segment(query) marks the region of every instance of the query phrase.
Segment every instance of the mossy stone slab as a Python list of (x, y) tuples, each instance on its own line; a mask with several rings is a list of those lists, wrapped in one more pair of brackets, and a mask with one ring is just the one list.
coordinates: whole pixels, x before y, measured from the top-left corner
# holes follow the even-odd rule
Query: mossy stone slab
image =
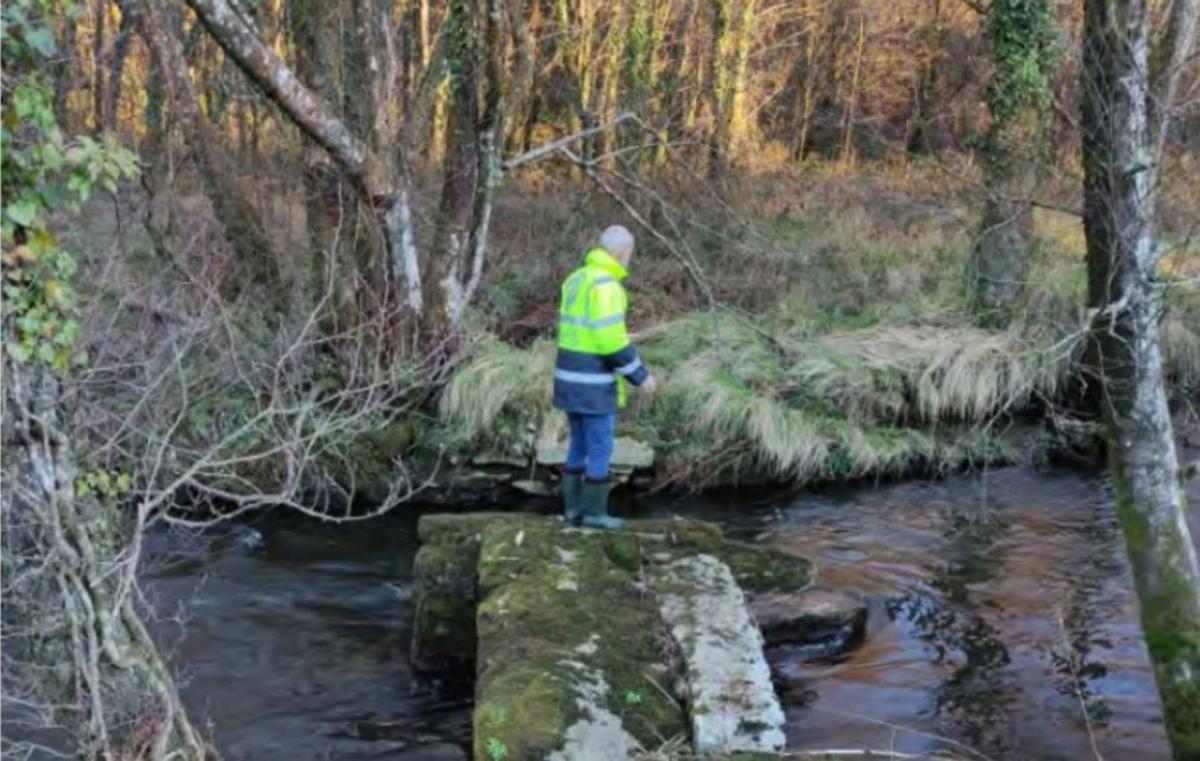
[(565, 529), (548, 519), (542, 523), (494, 524), (484, 529), (479, 558), (478, 657), (474, 723), (475, 759), (490, 759), (500, 748), (511, 759), (629, 759), (639, 748), (655, 748), (666, 738), (686, 735), (687, 727), (681, 703), (671, 692), (675, 673), (668, 636), (659, 618), (656, 604), (642, 583), (639, 564), (630, 562), (640, 556), (642, 539), (630, 533)]

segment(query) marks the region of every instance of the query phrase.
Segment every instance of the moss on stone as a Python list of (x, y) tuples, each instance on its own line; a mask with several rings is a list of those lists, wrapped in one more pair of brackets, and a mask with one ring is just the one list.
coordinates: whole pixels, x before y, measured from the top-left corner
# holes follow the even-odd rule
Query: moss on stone
[(701, 552), (713, 555), (728, 565), (739, 585), (749, 595), (768, 593), (796, 593), (810, 586), (815, 575), (815, 567), (811, 561), (773, 548), (726, 539), (718, 525), (702, 521), (677, 520), (673, 521), (636, 521), (629, 529), (647, 535), (658, 532), (667, 536), (664, 549), (675, 557), (682, 551), (693, 553)]
[(418, 522), (418, 536), (422, 545), (433, 544), (458, 546), (467, 545), (477, 549), (484, 529), (495, 522), (508, 523), (532, 520), (537, 520), (536, 516), (522, 513), (491, 511), (479, 511), (463, 513), (432, 513), (421, 516)]
[(477, 553), (466, 551), (462, 548), (443, 544), (428, 544), (421, 547), (414, 561), (414, 580), (421, 589), (436, 589), (450, 593), (456, 593), (463, 597), (473, 600), (476, 595), (476, 573)]
[[(684, 519), (632, 521), (627, 531), (605, 532), (567, 528), (556, 518), (517, 513), (479, 513), (423, 515), (417, 528), (423, 545), (417, 556), (418, 620), (414, 638), (426, 642), (425, 653), (448, 659), (456, 649), (476, 656), (475, 758), (489, 759), (488, 748), (505, 747), (508, 759), (566, 759), (583, 744), (613, 742), (656, 748), (670, 738), (688, 735), (683, 698), (672, 693), (678, 677), (678, 654), (643, 577), (644, 567), (703, 552), (721, 558), (748, 592), (799, 591), (809, 584), (813, 572), (809, 562), (775, 550), (727, 541), (716, 524)], [(473, 626), (464, 619), (474, 610)]]
[(807, 559), (792, 555), (772, 547), (763, 547), (727, 540), (716, 553), (730, 568), (739, 585), (748, 594), (799, 592), (810, 585), (815, 575), (815, 565)]
[(430, 670), (468, 664), (474, 660), (476, 641), (475, 612), (476, 605), (474, 599), (455, 594), (426, 593), (419, 596), (416, 604), (410, 657), (416, 668)]
[(511, 758), (542, 759), (560, 750), (576, 722), (609, 723), (647, 748), (687, 731), (680, 703), (664, 694), (674, 680), (656, 607), (638, 583), (638, 572), (628, 566), (641, 555), (641, 540), (632, 534), (566, 530), (554, 521), (544, 521), (496, 523), (484, 529), (479, 562), (478, 654), (475, 723), (476, 758), (486, 758), (486, 746), (494, 740), (504, 744)]
[(418, 533), (423, 543), (414, 560), (415, 604), (414, 624), (410, 658), (418, 668), (435, 669), (470, 663), (475, 659), (476, 636), (477, 570), (480, 540), (483, 528), (496, 522), (518, 521), (529, 517), (502, 513), (469, 513), (465, 514), (433, 514), (422, 516), (418, 523)]

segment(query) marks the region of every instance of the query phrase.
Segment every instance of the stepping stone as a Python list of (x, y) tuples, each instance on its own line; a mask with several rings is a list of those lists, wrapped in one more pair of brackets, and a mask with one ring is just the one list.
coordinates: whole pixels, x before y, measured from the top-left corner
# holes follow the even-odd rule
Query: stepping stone
[(751, 596), (750, 610), (762, 632), (767, 646), (786, 644), (822, 645), (822, 655), (826, 657), (852, 649), (862, 642), (867, 616), (867, 606), (861, 596), (849, 592), (819, 587), (814, 587), (798, 593), (770, 593)]
[(763, 653), (763, 637), (748, 611), (744, 595), (727, 565), (711, 555), (702, 554), (679, 559), (655, 569), (653, 584), (662, 616), (682, 652), (694, 750), (699, 757), (734, 751), (770, 752), (782, 749), (786, 741), (782, 729), (784, 715), (772, 685), (769, 667)]
[(747, 596), (770, 595), (783, 610), (796, 608), (794, 597), (810, 586), (814, 569), (810, 562), (776, 550), (727, 540), (716, 524), (680, 519), (633, 521), (626, 531), (607, 532), (567, 527), (559, 519), (520, 513), (478, 513), (423, 515), (417, 528), (422, 544), (415, 560), (413, 662), (420, 669), (475, 668), (474, 760), (503, 758), (526, 761), (629, 761), (666, 743), (693, 743), (696, 754), (769, 753), (783, 747), (783, 717), (763, 653), (764, 640), (747, 606)]

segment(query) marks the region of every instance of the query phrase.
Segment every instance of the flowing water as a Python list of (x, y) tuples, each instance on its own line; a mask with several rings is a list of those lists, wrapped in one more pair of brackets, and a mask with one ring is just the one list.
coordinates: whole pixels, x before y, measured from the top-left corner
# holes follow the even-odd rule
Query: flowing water
[[(867, 641), (861, 649), (837, 659), (811, 664), (800, 650), (776, 649), (769, 654), (786, 711), (791, 749), (884, 748), (913, 752), (942, 748), (964, 757), (1010, 761), (1090, 759), (1164, 761), (1169, 757), (1154, 681), (1137, 619), (1136, 601), (1105, 479), (1071, 472), (1044, 473), (1012, 468), (932, 482), (868, 485), (763, 499), (742, 495), (649, 504), (650, 514), (678, 513), (719, 520), (731, 535), (773, 544), (816, 560), (822, 585), (857, 587), (870, 601)], [(188, 548), (150, 575), (147, 586), (163, 620), (156, 626), (182, 671), (184, 701), (210, 725), (215, 743), (229, 759), (461, 759), (470, 733), (470, 686), (424, 682), (410, 671), (406, 657), (412, 613), (411, 566), (415, 549), (415, 510), (349, 527), (298, 523), (293, 518), (240, 527), (196, 550), (193, 538), (159, 536), (161, 549)]]

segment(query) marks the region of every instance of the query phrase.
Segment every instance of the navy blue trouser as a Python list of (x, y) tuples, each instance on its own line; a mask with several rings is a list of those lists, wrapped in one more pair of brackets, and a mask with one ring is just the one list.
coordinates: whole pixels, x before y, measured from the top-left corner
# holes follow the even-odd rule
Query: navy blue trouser
[(566, 469), (573, 472), (583, 470), (587, 479), (600, 482), (608, 477), (610, 461), (612, 457), (616, 414), (592, 414), (568, 413), (569, 441), (565, 465)]

